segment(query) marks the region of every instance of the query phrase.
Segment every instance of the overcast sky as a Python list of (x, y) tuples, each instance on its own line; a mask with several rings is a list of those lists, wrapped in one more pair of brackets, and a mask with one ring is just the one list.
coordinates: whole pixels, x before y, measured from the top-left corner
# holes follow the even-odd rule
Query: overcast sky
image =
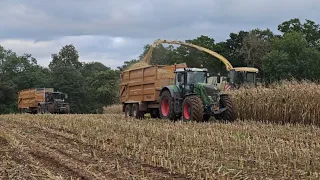
[(320, 23), (320, 0), (196, 0), (75, 0), (0, 0), (0, 45), (7, 49), (11, 49), (19, 54), (29, 53), (36, 57), (40, 65), (47, 66), (51, 60), (51, 53), (57, 53), (63, 45), (74, 44), (80, 55), (80, 61), (90, 62), (97, 61), (113, 68), (121, 65), (124, 61), (136, 58), (140, 55), (145, 44), (150, 44), (157, 38), (173, 40), (193, 39), (201, 35), (206, 35), (212, 37), (218, 42), (227, 39), (230, 32), (237, 32), (241, 30), (249, 30), (253, 28), (269, 28), (277, 33), (277, 26), (282, 22), (296, 17), (302, 20), (307, 19)]

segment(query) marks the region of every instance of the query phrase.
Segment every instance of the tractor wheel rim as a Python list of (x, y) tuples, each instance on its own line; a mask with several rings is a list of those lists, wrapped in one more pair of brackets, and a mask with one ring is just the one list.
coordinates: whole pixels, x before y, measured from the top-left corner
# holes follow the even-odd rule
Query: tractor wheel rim
[(167, 116), (169, 113), (169, 103), (167, 98), (165, 98), (162, 100), (161, 107), (161, 111), (164, 116)]
[(185, 118), (185, 119), (189, 120), (190, 118), (190, 113), (191, 115), (190, 110), (190, 104), (188, 103), (186, 103), (183, 108), (183, 114)]

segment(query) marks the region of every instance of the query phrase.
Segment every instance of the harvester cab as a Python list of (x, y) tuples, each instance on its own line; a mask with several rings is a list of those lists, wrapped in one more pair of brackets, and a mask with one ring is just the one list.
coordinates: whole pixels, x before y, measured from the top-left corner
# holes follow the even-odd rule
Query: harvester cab
[(257, 77), (258, 69), (254, 68), (246, 67), (235, 67), (237, 68), (233, 68), (230, 70), (229, 77), (230, 81), (228, 82), (231, 84), (232, 88), (238, 89), (239, 88), (242, 86), (256, 86), (257, 84)]

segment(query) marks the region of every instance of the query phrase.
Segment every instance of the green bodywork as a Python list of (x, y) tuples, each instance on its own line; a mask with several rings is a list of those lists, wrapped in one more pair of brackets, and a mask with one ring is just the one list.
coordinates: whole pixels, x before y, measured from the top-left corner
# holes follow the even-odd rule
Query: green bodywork
[(210, 99), (208, 94), (207, 93), (204, 87), (204, 85), (207, 85), (204, 83), (198, 83), (196, 84), (195, 85), (195, 92), (202, 100), (204, 105), (210, 105), (212, 104), (212, 100)]
[(179, 91), (178, 87), (175, 85), (169, 85), (168, 87), (172, 89), (174, 93), (178, 93)]
[[(198, 83), (194, 84), (194, 93), (200, 97), (204, 105), (209, 106), (211, 106), (213, 104), (213, 100), (209, 94), (207, 92), (204, 86), (209, 84), (203, 83)], [(175, 97), (181, 97), (182, 93), (181, 89), (176, 85), (170, 85), (165, 87), (170, 90), (172, 96)], [(188, 94), (187, 92), (186, 96)]]

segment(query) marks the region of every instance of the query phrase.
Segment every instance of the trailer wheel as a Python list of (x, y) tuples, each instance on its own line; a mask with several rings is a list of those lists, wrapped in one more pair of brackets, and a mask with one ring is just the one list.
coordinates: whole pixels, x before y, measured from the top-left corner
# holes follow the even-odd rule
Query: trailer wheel
[(204, 109), (202, 101), (200, 97), (195, 95), (193, 95), (185, 98), (182, 105), (182, 112), (183, 120), (186, 121), (202, 121), (203, 119), (204, 113)]
[(150, 114), (151, 116), (151, 118), (160, 118), (159, 110), (157, 109), (153, 109)]
[(173, 98), (171, 96), (170, 92), (166, 90), (166, 91), (163, 92), (160, 97), (160, 103), (159, 110), (161, 119), (166, 119), (175, 120), (176, 118), (176, 116), (174, 110), (174, 105)]
[(137, 104), (133, 104), (132, 107), (132, 116), (138, 119), (140, 119), (144, 118), (144, 112), (143, 111), (139, 111), (139, 104), (135, 103)]
[(132, 116), (132, 105), (130, 104), (125, 104), (125, 117), (127, 118), (131, 116)]
[(38, 105), (37, 114), (43, 114), (42, 110), (41, 105)]
[(216, 115), (215, 118), (219, 120), (223, 120), (231, 122), (235, 121), (237, 119), (237, 115), (235, 103), (234, 103), (229, 95), (222, 95), (220, 99), (220, 105), (224, 108), (228, 108), (225, 111), (220, 114)]

